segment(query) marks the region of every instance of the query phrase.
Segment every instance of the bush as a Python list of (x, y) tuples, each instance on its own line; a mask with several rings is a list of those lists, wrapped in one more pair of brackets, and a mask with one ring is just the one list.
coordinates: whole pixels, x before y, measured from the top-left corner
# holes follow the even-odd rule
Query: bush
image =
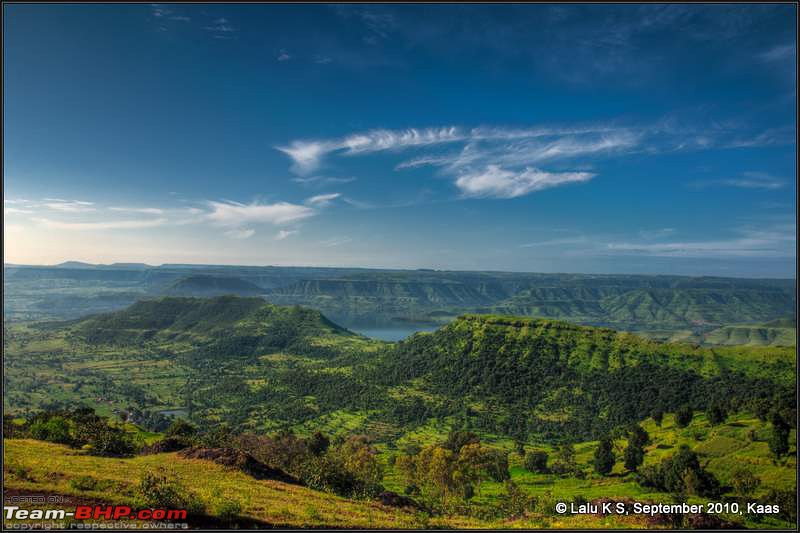
[(718, 403), (713, 403), (708, 409), (706, 414), (711, 425), (718, 425), (722, 423), (726, 420), (727, 414), (723, 406)]
[(778, 505), (780, 510), (778, 516), (785, 520), (792, 522), (797, 522), (797, 492), (795, 486), (794, 490), (785, 491), (781, 490), (770, 489), (766, 495), (761, 499), (761, 503), (769, 505)]
[(103, 424), (96, 424), (91, 431), (87, 432), (86, 439), (89, 446), (89, 453), (93, 455), (118, 457), (132, 455), (135, 449), (134, 443), (131, 435), (120, 429)]
[(233, 525), (241, 512), (242, 508), (241, 504), (237, 500), (229, 499), (224, 499), (216, 506), (216, 516), (222, 521), (229, 525)]
[(692, 408), (688, 405), (684, 405), (678, 409), (675, 414), (675, 420), (676, 426), (680, 428), (684, 428), (688, 426), (691, 422), (693, 418), (693, 412)]
[(137, 503), (141, 506), (147, 508), (184, 509), (193, 514), (203, 513), (204, 506), (197, 496), (174, 481), (169, 479), (165, 471), (161, 469), (155, 472), (149, 471), (143, 473), (136, 491)]
[(615, 462), (615, 456), (613, 450), (613, 443), (609, 437), (604, 437), (599, 443), (594, 453), (593, 462), (594, 468), (596, 473), (603, 475), (610, 473), (614, 466)]
[(777, 460), (778, 459), (789, 451), (789, 441), (790, 427), (779, 414), (773, 413), (771, 421), (772, 427), (768, 441), (768, 445), (770, 450)]
[(500, 506), (507, 517), (514, 518), (520, 517), (529, 509), (531, 502), (523, 490), (518, 487), (519, 486), (509, 479), (505, 481), (504, 485), (505, 491), (501, 496), (501, 502)]
[(642, 486), (652, 487), (678, 496), (695, 495), (709, 497), (718, 497), (721, 492), (721, 487), (717, 479), (700, 465), (697, 455), (684, 444), (676, 454), (663, 460), (658, 467), (650, 466), (642, 468), (639, 474), (639, 481)]
[(71, 434), (71, 429), (69, 421), (64, 417), (56, 415), (35, 420), (31, 425), (29, 431), (31, 438), (46, 441), (63, 444), (74, 444)]
[(762, 481), (749, 470), (741, 468), (734, 472), (732, 479), (732, 484), (736, 494), (744, 498), (750, 497), (755, 491)]
[(171, 423), (164, 433), (165, 438), (174, 437), (178, 437), (193, 438), (197, 433), (197, 428), (190, 423), (183, 419), (178, 418)]
[(660, 427), (662, 423), (664, 414), (663, 410), (659, 408), (657, 408), (652, 412), (651, 417), (654, 421), (656, 425), (656, 426)]
[(536, 473), (546, 473), (548, 470), (547, 464), (549, 456), (546, 452), (537, 450), (529, 452), (525, 455), (524, 466), (528, 471)]

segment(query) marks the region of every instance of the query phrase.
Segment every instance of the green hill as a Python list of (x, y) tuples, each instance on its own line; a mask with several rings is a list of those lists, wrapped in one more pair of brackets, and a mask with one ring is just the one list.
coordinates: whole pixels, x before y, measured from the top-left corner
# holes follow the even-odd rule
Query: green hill
[(606, 287), (591, 289), (531, 289), (520, 293), (493, 308), (495, 312), (514, 315), (529, 315), (565, 319), (590, 324), (613, 325), (619, 329), (639, 330), (652, 329), (677, 329), (688, 327), (744, 323), (751, 322), (792, 311), (793, 301), (790, 294), (779, 288), (655, 288), (624, 290), (619, 288)]
[(750, 345), (763, 346), (767, 345), (776, 346), (792, 346), (796, 345), (796, 328), (774, 327), (746, 326), (727, 326), (712, 331), (708, 333), (703, 337), (703, 341), (708, 344), (721, 345)]
[(173, 351), (180, 350), (180, 343), (187, 344), (194, 348), (229, 350), (225, 355), (236, 355), (284, 348), (294, 343), (301, 343), (309, 338), (330, 335), (352, 335), (329, 321), (318, 312), (298, 307), (283, 307), (272, 305), (259, 298), (244, 298), (233, 296), (220, 296), (215, 298), (193, 298), (171, 297), (140, 301), (125, 310), (96, 316), (80, 322), (73, 330), (74, 334), (89, 344), (135, 344)]
[(468, 314), (430, 334), (418, 334), (399, 344), (385, 344), (352, 334), (308, 308), (275, 306), (261, 299), (227, 296), (209, 299), (174, 298), (140, 301), (127, 309), (55, 327), (16, 327), (9, 330), (6, 348), (6, 407), (15, 410), (45, 405), (53, 401), (90, 403), (107, 413), (138, 411), (182, 412), (196, 420), (257, 429), (329, 427), (337, 419), (343, 426), (368, 428), (380, 439), (388, 439), (438, 418), (455, 417), (489, 433), (518, 436), (535, 435), (549, 439), (594, 437), (616, 426), (646, 418), (655, 407), (669, 412), (686, 403), (702, 410), (715, 400), (736, 411), (759, 399), (793, 395), (795, 371), (794, 350), (787, 347), (699, 347), (695, 345), (658, 343), (629, 333), (551, 320)]
[(645, 418), (656, 407), (670, 412), (686, 402), (701, 409), (717, 400), (736, 409), (761, 396), (771, 396), (776, 389), (793, 398), (794, 354), (792, 349), (709, 349), (688, 345), (656, 343), (631, 334), (549, 320), (479, 315), (466, 315), (433, 333), (414, 335), (383, 357), (374, 377), (388, 385), (406, 384), (451, 401), (451, 408), (460, 404), (465, 422), (495, 432), (523, 436), (530, 433), (557, 436), (590, 437), (616, 426)]

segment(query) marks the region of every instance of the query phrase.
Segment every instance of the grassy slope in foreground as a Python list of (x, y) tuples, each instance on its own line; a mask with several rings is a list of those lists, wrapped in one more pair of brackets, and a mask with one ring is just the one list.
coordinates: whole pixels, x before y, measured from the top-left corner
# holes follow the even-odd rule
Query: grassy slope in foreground
[[(462, 516), (436, 517), (424, 521), (417, 513), (384, 506), (374, 502), (348, 500), (334, 495), (271, 480), (256, 480), (247, 475), (207, 461), (180, 458), (174, 453), (141, 456), (125, 459), (92, 457), (60, 445), (31, 440), (4, 440), (5, 490), (15, 490), (25, 494), (51, 493), (92, 499), (117, 504), (133, 504), (136, 481), (144, 471), (165, 467), (172, 478), (196, 493), (205, 505), (207, 513), (213, 515), (222, 501), (237, 500), (241, 505), (240, 515), (271, 525), (293, 528), (308, 527), (358, 528), (414, 528), (433, 527), (460, 528), (515, 527), (536, 527), (529, 519), (488, 522)], [(640, 517), (576, 517), (556, 517), (546, 523), (551, 527), (626, 527), (639, 528), (644, 525)], [(97, 480), (111, 482), (114, 488), (101, 491), (79, 491), (69, 482), (83, 476), (91, 476)], [(39, 506), (20, 504), (24, 508)]]
[[(241, 515), (262, 523), (292, 527), (422, 527), (425, 523), (415, 513), (383, 506), (371, 502), (347, 500), (333, 495), (275, 481), (258, 481), (240, 472), (228, 470), (211, 462), (185, 459), (173, 453), (139, 456), (131, 459), (99, 458), (59, 445), (32, 440), (4, 440), (5, 488), (28, 494), (45, 492), (131, 504), (136, 481), (144, 471), (165, 467), (172, 477), (199, 495), (209, 515), (216, 515), (223, 500), (237, 500), (241, 505)], [(676, 428), (673, 415), (667, 415), (659, 428), (649, 419), (642, 424), (651, 436), (652, 443), (646, 447), (645, 465), (656, 464), (685, 444), (697, 451), (703, 464), (725, 485), (729, 485), (733, 471), (742, 467), (749, 469), (762, 480), (753, 498), (763, 497), (770, 489), (793, 492), (795, 485), (796, 461), (796, 431), (791, 432), (789, 456), (778, 465), (772, 460), (766, 441), (769, 431), (768, 425), (746, 415), (732, 415), (725, 424), (711, 426), (703, 414), (697, 414), (688, 428)], [(640, 486), (623, 468), (621, 451), (625, 444), (623, 438), (615, 441), (617, 460), (611, 476), (599, 476), (591, 472), (591, 460), (597, 441), (576, 443), (576, 462), (586, 474), (585, 479), (531, 473), (523, 468), (510, 440), (501, 438), (490, 445), (510, 452), (511, 477), (526, 494), (544, 502), (571, 501), (577, 498), (627, 498), (643, 502), (670, 502), (672, 497)], [(560, 516), (537, 509), (518, 519), (486, 521), (461, 516), (435, 517), (429, 526), (462, 527), (566, 528), (585, 527), (648, 527), (641, 517)], [(503, 484), (486, 481), (472, 504), (479, 507), (498, 506), (504, 490)], [(753, 517), (738, 515), (725, 517), (749, 527), (786, 528), (792, 525), (771, 517), (756, 523)], [(87, 475), (101, 482), (113, 482), (113, 488), (100, 491), (76, 490), (71, 480)], [(388, 464), (383, 483), (390, 490), (401, 492), (406, 487), (399, 472)], [(553, 457), (553, 447), (543, 442), (526, 448), (546, 450)], [(440, 442), (447, 436), (445, 428), (431, 438)], [(385, 460), (393, 452), (381, 446), (381, 455)], [(690, 503), (703, 503), (705, 498), (690, 496)]]

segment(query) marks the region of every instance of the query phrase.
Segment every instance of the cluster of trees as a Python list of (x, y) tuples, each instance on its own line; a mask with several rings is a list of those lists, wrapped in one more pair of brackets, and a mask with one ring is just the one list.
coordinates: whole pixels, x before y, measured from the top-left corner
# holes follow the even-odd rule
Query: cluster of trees
[(684, 497), (690, 495), (709, 497), (720, 497), (721, 489), (719, 481), (709, 472), (701, 466), (697, 454), (686, 445), (682, 445), (677, 453), (665, 459), (658, 465), (646, 466), (640, 469), (638, 475), (638, 481), (642, 486), (654, 488), (660, 491), (667, 492)]
[[(633, 425), (627, 432), (627, 444), (623, 454), (624, 468), (630, 472), (636, 472), (643, 463), (645, 452), (644, 448), (650, 441), (649, 433), (638, 425)], [(609, 435), (602, 438), (594, 452), (593, 461), (594, 471), (601, 475), (607, 475), (612, 471), (617, 459), (614, 449), (613, 438)]]
[(246, 452), (264, 464), (281, 470), (293, 476), (309, 487), (347, 497), (373, 497), (382, 492), (383, 464), (378, 458), (377, 450), (365, 435), (354, 435), (347, 438), (337, 438), (332, 440), (320, 431), (307, 438), (299, 437), (287, 430), (272, 436), (262, 436), (246, 433), (231, 440), (230, 444), (234, 447)]
[[(696, 410), (705, 410), (712, 424), (723, 423), (728, 413), (748, 409), (753, 402), (765, 401), (789, 410), (794, 404), (794, 389), (771, 379), (757, 378), (729, 370), (714, 376), (704, 376), (692, 366), (698, 357), (680, 351), (690, 349), (682, 346), (651, 343), (607, 330), (583, 328), (543, 321), (532, 326), (530, 321), (491, 317), (468, 317), (452, 323), (430, 335), (417, 335), (387, 351), (372, 370), (370, 382), (391, 386), (424, 378), (426, 386), (442, 398), (452, 399), (450, 416), (463, 416), (465, 399), (473, 398), (495, 408), (482, 410), (469, 416), (471, 427), (520, 439), (535, 434), (546, 439), (574, 441), (599, 438), (617, 428), (638, 422), (652, 414), (658, 423), (666, 412), (676, 413), (678, 427), (684, 427), (690, 423)], [(420, 422), (425, 410), (418, 410), (406, 418), (409, 424)], [(562, 416), (524, 416), (532, 411), (546, 413), (566, 413)], [(536, 327), (535, 333), (525, 335), (519, 332)]]
[(396, 457), (395, 464), (404, 477), (407, 485), (406, 493), (418, 497), (427, 505), (436, 509), (453, 509), (479, 494), (482, 482), (489, 480), (502, 482), (510, 479), (507, 453), (483, 446), (475, 434), (464, 431), (453, 431), (444, 443), (425, 446), (415, 453)]
[(71, 410), (45, 411), (33, 415), (22, 424), (4, 423), (4, 427), (8, 426), (13, 428), (13, 435), (18, 438), (30, 438), (68, 445), (77, 448), (83, 448), (93, 455), (104, 456), (128, 456), (133, 454), (136, 449), (136, 444), (131, 434), (113, 424), (106, 418), (96, 415), (92, 408), (78, 408)]

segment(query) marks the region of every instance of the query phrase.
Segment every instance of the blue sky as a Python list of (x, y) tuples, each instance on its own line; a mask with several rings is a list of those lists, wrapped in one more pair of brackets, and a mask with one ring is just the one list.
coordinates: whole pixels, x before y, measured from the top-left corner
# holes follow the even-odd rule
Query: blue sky
[(657, 273), (794, 277), (796, 258), (796, 84), (795, 7), (791, 5), (221, 5), (136, 4), (130, 5), (4, 5), (4, 261), (44, 265), (61, 261), (365, 266), (593, 273)]

